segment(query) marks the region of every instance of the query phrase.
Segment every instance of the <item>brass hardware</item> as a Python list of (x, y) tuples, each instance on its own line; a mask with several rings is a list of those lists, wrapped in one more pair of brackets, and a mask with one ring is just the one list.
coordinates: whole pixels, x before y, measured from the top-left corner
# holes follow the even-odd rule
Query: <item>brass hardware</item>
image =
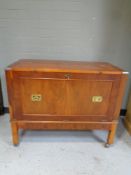
[(92, 102), (96, 103), (97, 101), (99, 103), (103, 101), (103, 97), (101, 96), (93, 96), (92, 98)]
[(38, 102), (42, 100), (42, 95), (40, 94), (32, 94), (31, 97), (32, 102)]
[(68, 79), (71, 78), (72, 75), (68, 73), (63, 76)]

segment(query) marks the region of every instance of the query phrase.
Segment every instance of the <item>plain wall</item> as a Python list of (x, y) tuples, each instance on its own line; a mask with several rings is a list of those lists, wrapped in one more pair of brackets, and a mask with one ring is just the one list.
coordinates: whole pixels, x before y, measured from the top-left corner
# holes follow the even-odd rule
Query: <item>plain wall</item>
[[(21, 58), (44, 59), (76, 60), (98, 61), (107, 61), (121, 67), (127, 71), (131, 72), (131, 0), (0, 0), (0, 75), (2, 79), (2, 86), (5, 106), (8, 106), (4, 70), (7, 65)], [(122, 107), (125, 108), (126, 104), (129, 86), (128, 82), (125, 99)]]

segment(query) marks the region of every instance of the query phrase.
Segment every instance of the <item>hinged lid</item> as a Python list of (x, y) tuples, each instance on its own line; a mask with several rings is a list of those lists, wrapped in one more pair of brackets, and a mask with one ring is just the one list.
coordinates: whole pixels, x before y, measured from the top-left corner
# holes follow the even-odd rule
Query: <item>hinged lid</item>
[(22, 59), (18, 61), (17, 61), (9, 66), (8, 66), (7, 70), (12, 69), (10, 70), (17, 71), (34, 71), (51, 72), (66, 72), (83, 73), (96, 73), (113, 74), (122, 74), (123, 70), (109, 63), (105, 62), (97, 62), (79, 61), (71, 61), (53, 60), (40, 60), (26, 59)]

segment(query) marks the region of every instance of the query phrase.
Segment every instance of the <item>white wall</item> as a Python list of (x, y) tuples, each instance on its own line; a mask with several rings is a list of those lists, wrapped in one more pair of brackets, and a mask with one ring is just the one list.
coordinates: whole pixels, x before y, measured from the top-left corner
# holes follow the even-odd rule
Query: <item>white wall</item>
[[(131, 0), (0, 0), (0, 72), (2, 79), (2, 83), (4, 98), (4, 103), (6, 107), (8, 104), (6, 94), (4, 71), (4, 69), (7, 65), (20, 58), (47, 59), (81, 60), (102, 60), (110, 62), (122, 67), (127, 71), (131, 71)], [(128, 90), (124, 102), (123, 107), (125, 109)]]

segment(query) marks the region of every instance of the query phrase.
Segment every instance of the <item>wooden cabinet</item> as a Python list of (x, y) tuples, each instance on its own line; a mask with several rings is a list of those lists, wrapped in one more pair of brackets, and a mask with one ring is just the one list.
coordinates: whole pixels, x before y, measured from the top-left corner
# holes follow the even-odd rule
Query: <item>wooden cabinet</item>
[(24, 59), (16, 62), (8, 67), (7, 67), (6, 71), (7, 85), (9, 101), (11, 122), (13, 139), (13, 144), (18, 144), (18, 128), (27, 129), (45, 129), (74, 130), (78, 130), (101, 129), (109, 131), (107, 142), (107, 144), (112, 144), (119, 115), (125, 83), (127, 79), (127, 75), (120, 69), (108, 63), (100, 62), (90, 62), (70, 61), (28, 60)]

